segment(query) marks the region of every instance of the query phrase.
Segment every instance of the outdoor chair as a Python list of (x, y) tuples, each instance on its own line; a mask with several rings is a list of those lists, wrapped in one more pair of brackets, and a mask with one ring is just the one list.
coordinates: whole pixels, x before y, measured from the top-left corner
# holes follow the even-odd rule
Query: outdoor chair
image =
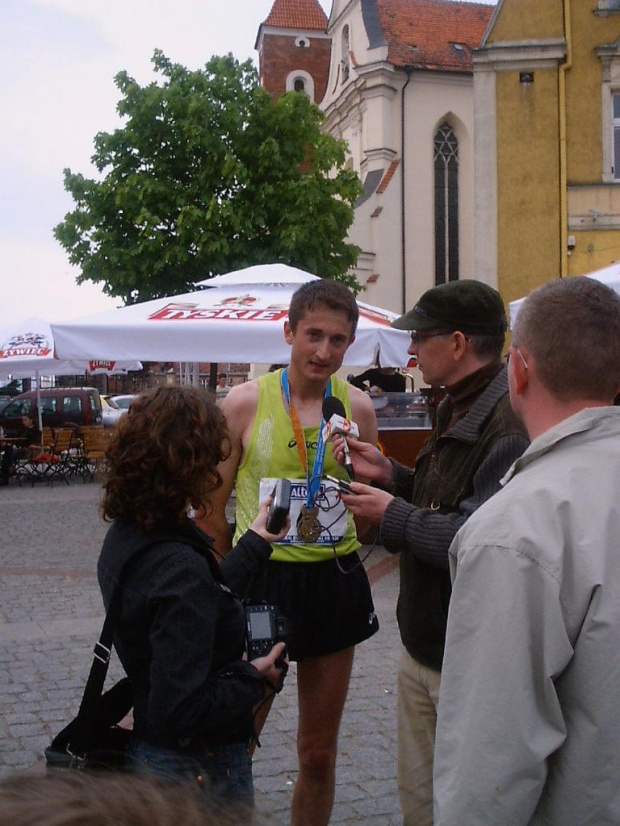
[(49, 482), (56, 478), (61, 478), (69, 485), (69, 478), (77, 474), (79, 469), (79, 441), (73, 429), (69, 428), (57, 428), (54, 432), (54, 440), (51, 451), (52, 458), (48, 470)]
[(40, 446), (27, 447), (27, 455), (23, 455), (15, 461), (13, 468), (13, 476), (21, 488), (22, 481), (26, 481), (30, 482), (32, 486), (38, 481), (47, 481), (47, 466), (52, 457), (51, 452), (54, 441), (54, 433), (52, 428), (43, 426)]
[(52, 428), (44, 426), (42, 429), (42, 436), (41, 443), (43, 451), (50, 451), (53, 445), (54, 439), (54, 433)]
[(90, 475), (90, 480), (94, 479), (96, 474), (105, 470), (105, 450), (107, 446), (109, 438), (108, 434), (102, 426), (90, 426), (81, 428), (82, 442), (82, 460), (87, 473)]
[(31, 482), (32, 486), (38, 481), (45, 481), (49, 484), (59, 478), (69, 485), (69, 478), (76, 473), (77, 469), (75, 451), (76, 446), (74, 430), (58, 428), (53, 433), (51, 444), (46, 444), (49, 439), (49, 433), (43, 433), (42, 441), (43, 445), (38, 449), (32, 448), (28, 457), (19, 461), (16, 466), (15, 473), (19, 485), (24, 480)]

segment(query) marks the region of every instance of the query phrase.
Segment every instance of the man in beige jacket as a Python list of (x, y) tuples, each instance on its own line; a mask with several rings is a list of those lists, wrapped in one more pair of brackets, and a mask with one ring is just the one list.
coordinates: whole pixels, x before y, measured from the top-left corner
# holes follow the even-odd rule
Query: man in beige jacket
[(439, 703), (434, 782), (436, 826), (544, 824), (548, 826), (609, 826), (620, 823), (620, 706), (617, 695), (620, 678), (620, 408), (611, 406), (620, 386), (620, 296), (589, 277), (555, 280), (533, 292), (524, 302), (515, 323), (509, 366), (511, 404), (525, 425), (533, 442), (504, 478), (504, 488), (474, 513), (457, 535), (450, 550), (453, 585)]

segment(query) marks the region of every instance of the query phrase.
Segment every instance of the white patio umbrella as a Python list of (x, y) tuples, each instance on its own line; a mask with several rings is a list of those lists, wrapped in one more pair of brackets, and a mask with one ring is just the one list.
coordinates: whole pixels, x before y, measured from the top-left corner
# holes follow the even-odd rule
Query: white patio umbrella
[(130, 371), (143, 369), (139, 361), (116, 361), (87, 359), (75, 360), (67, 360), (56, 358), (54, 354), (54, 341), (49, 322), (36, 318), (29, 318), (16, 322), (0, 325), (0, 378), (36, 378), (37, 400), (39, 427), (42, 428), (42, 415), (39, 392), (41, 376), (74, 375), (86, 372), (93, 374), (125, 374)]
[[(595, 270), (585, 274), (585, 277), (593, 278), (608, 286), (616, 292), (620, 294), (620, 260), (606, 267)], [(511, 326), (513, 326), (518, 310), (525, 299), (525, 297), (509, 302), (509, 310)]]
[[(140, 303), (84, 318), (52, 325), (58, 356), (70, 359), (104, 355), (111, 358), (162, 361), (283, 363), (289, 361), (289, 347), (284, 340), (283, 327), (292, 295), (301, 283), (317, 279), (314, 275), (279, 263), (243, 269), (201, 282), (204, 288), (195, 292)], [(408, 361), (409, 333), (391, 328), (390, 323), (398, 314), (359, 302), (360, 318), (355, 342), (346, 353), (344, 364), (361, 366), (375, 363), (379, 353), (382, 366), (404, 367)]]

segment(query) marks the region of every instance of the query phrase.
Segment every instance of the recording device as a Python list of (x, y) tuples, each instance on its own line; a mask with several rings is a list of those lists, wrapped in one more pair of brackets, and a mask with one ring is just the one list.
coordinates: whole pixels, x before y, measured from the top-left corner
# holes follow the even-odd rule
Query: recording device
[(266, 528), (269, 533), (274, 534), (278, 534), (284, 526), (290, 509), (291, 487), (291, 482), (287, 479), (279, 479), (274, 486), (272, 493), (272, 500), (268, 510)]
[[(324, 400), (322, 408), (322, 413), (326, 423), (323, 435), (323, 439), (327, 440), (336, 434), (340, 434), (345, 437), (350, 435), (355, 437), (359, 436), (359, 431), (356, 424), (346, 419), (346, 411), (342, 402), (334, 396), (330, 396)], [(344, 461), (344, 465), (350, 479), (354, 479), (354, 471), (348, 445), (345, 438), (343, 439)]]
[(349, 483), (339, 478), (328, 475), (326, 475), (325, 478), (334, 485), (336, 486), (339, 491), (345, 493), (345, 494), (356, 495), (354, 491), (350, 487)]
[[(285, 642), (291, 637), (291, 628), (289, 620), (282, 614), (276, 606), (265, 604), (245, 606), (246, 618), (248, 661), (261, 657), (266, 656), (277, 642)], [(282, 658), (287, 654), (283, 651)]]

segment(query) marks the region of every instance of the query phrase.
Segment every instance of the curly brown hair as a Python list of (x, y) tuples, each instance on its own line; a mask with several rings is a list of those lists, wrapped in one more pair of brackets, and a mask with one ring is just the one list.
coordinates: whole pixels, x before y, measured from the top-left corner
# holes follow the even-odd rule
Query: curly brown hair
[(220, 486), (222, 482), (217, 465), (229, 456), (230, 445), (225, 421), (219, 409), (204, 390), (191, 387), (159, 387), (139, 395), (119, 422), (106, 452), (108, 471), (104, 485), (103, 516), (105, 520), (130, 519), (136, 522), (146, 531), (163, 524), (182, 525), (189, 505), (196, 508), (204, 507), (210, 491)]

